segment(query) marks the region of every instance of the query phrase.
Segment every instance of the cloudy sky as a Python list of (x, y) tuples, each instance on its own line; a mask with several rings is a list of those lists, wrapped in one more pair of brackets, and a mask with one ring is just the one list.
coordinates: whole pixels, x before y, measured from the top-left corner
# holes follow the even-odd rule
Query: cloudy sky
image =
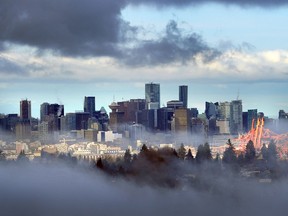
[(95, 96), (97, 110), (104, 106), (109, 111), (108, 105), (113, 101), (127, 100), (131, 98), (144, 98), (144, 84), (148, 82), (161, 83), (161, 104), (165, 104), (169, 100), (178, 98), (178, 85), (189, 85), (189, 106), (204, 111), (204, 101), (230, 101), (238, 98), (243, 100), (243, 110), (256, 108), (271, 117), (276, 117), (280, 108), (288, 111), (288, 25), (288, 0), (248, 0), (108, 0), (0, 0), (0, 113), (19, 113), (19, 100), (27, 98), (32, 101), (32, 116), (39, 117), (39, 105), (44, 102), (65, 104), (65, 113), (83, 109), (84, 96)]

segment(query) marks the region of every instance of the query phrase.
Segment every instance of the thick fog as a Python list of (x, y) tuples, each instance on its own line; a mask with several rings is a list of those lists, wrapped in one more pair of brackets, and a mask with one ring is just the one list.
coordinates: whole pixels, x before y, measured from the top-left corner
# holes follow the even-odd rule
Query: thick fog
[(110, 215), (168, 215), (233, 215), (237, 216), (250, 215), (285, 215), (288, 209), (287, 203), (288, 199), (287, 194), (288, 190), (287, 186), (287, 182), (259, 183), (255, 181), (250, 181), (228, 176), (224, 176), (217, 179), (209, 178), (209, 173), (205, 182), (213, 184), (216, 189), (212, 191), (192, 188), (185, 184), (178, 188), (170, 189), (145, 185), (139, 185), (116, 178), (106, 177), (97, 170), (92, 170), (67, 167), (63, 165), (41, 165), (31, 164), (25, 165), (0, 165), (0, 203), (1, 215), (25, 215), (53, 216), (64, 215)]

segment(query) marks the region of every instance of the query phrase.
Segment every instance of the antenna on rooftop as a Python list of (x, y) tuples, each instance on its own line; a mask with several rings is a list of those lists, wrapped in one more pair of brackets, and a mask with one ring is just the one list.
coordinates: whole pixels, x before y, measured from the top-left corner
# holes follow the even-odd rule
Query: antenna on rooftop
[(237, 98), (235, 99), (239, 100), (239, 96), (240, 92), (239, 94), (239, 89), (238, 87), (237, 94)]

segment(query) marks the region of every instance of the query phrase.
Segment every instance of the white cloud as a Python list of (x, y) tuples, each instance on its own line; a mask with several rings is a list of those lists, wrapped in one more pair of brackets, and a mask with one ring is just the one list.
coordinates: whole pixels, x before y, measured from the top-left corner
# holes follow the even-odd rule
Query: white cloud
[[(48, 82), (50, 80), (74, 81), (87, 82), (104, 82), (108, 80), (112, 82), (117, 81), (129, 81), (142, 83), (149, 81), (170, 81), (195, 80), (211, 80), (218, 81), (222, 83), (229, 82), (256, 81), (280, 81), (287, 80), (288, 51), (282, 50), (276, 50), (261, 52), (248, 53), (236, 51), (227, 51), (212, 61), (207, 63), (202, 61), (202, 56), (198, 55), (195, 60), (185, 64), (177, 63), (147, 67), (128, 67), (121, 64), (116, 60), (109, 57), (87, 58), (81, 58), (63, 57), (51, 54), (35, 55), (35, 52), (27, 52), (27, 50), (11, 49), (6, 53), (1, 54), (28, 72), (28, 77), (25, 73), (22, 77), (15, 73), (8, 74), (2, 80), (12, 79), (42, 81)], [(6, 85), (2, 84), (2, 87)]]

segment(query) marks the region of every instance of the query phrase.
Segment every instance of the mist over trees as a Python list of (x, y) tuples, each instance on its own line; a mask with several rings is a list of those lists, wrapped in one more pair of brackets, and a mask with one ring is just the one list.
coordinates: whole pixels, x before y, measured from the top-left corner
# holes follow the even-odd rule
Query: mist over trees
[(213, 158), (211, 149), (209, 143), (200, 144), (197, 149), (196, 156), (193, 155), (191, 149), (187, 150), (182, 143), (177, 149), (167, 147), (163, 148), (158, 148), (148, 147), (145, 143), (138, 154), (132, 154), (128, 148), (122, 157), (112, 158), (114, 157), (100, 157), (95, 161), (78, 160), (69, 154), (62, 154), (56, 155), (43, 152), (40, 158), (30, 163), (24, 151), (20, 153), (16, 161), (6, 161), (4, 153), (0, 152), (0, 164), (11, 164), (15, 163), (20, 164), (65, 164), (71, 167), (84, 167), (92, 171), (96, 171), (115, 179), (123, 179), (134, 182), (138, 184), (167, 188), (180, 188), (185, 185), (198, 190), (218, 191), (217, 187), (211, 183), (210, 179), (221, 179), (231, 175), (243, 179), (254, 179), (258, 181), (262, 179), (278, 179), (286, 178), (288, 174), (286, 170), (287, 162), (280, 160), (275, 142), (271, 141), (268, 145), (264, 144), (259, 152), (256, 151), (254, 144), (251, 140), (246, 144), (244, 152), (240, 152), (236, 150), (233, 143), (229, 139), (225, 150), (222, 157), (217, 153)]
[[(182, 144), (178, 149), (168, 148), (153, 148), (144, 144), (137, 155), (133, 154), (127, 149), (122, 157), (115, 158), (109, 157), (102, 157), (94, 161), (76, 160), (69, 154), (62, 154), (56, 155), (44, 154), (37, 161), (29, 161), (24, 152), (20, 153), (17, 161), (0, 160), (0, 200), (3, 207), (2, 211), (11, 215), (27, 215), (25, 211), (39, 216), (72, 215), (117, 215), (121, 214), (130, 215), (188, 215), (192, 213), (196, 215), (218, 215), (227, 216), (232, 214), (236, 216), (249, 215), (281, 215), (287, 207), (287, 161), (279, 159), (277, 147), (273, 141), (262, 147), (261, 151), (254, 153), (255, 146), (252, 141), (247, 143), (245, 151), (241, 153), (236, 150), (232, 142), (228, 139), (226, 149), (222, 158), (217, 154), (213, 156), (209, 143), (199, 145), (195, 158), (190, 149), (186, 149)], [(20, 208), (11, 207), (15, 205), (22, 207)], [(33, 210), (29, 210), (33, 202)], [(275, 196), (276, 192), (279, 198)]]

